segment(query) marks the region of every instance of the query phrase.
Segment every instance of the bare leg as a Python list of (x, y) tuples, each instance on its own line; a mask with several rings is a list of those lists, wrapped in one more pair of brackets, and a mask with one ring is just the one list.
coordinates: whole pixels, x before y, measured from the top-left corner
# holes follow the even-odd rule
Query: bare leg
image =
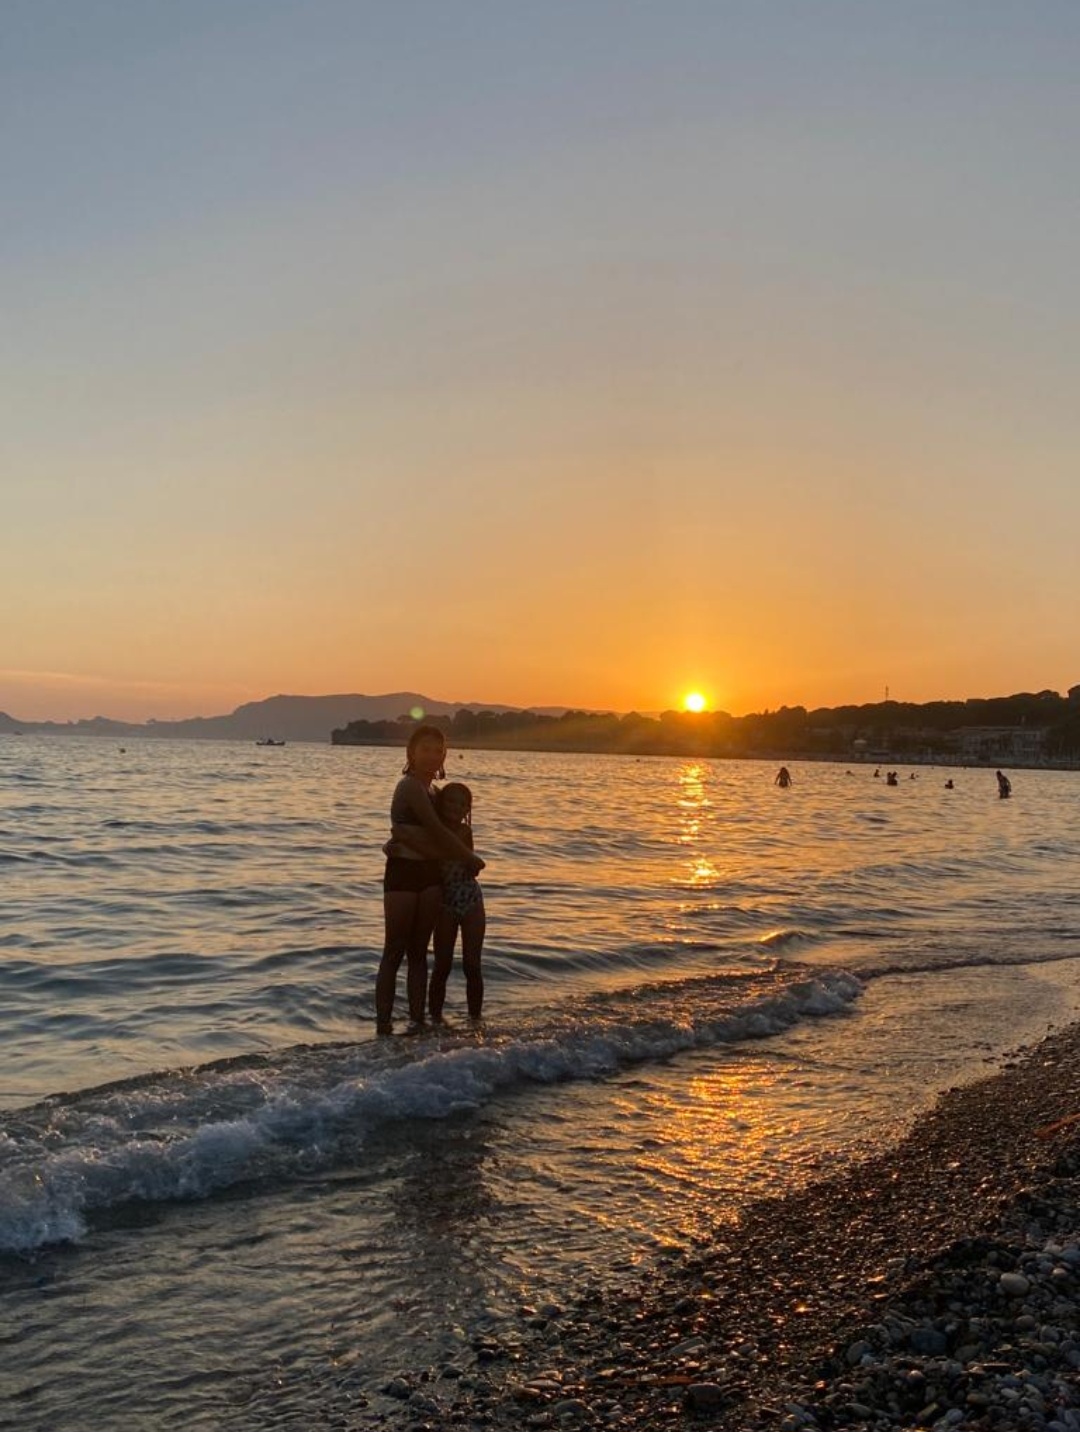
[(434, 885), (423, 890), (417, 898), (417, 905), (407, 947), (407, 988), (410, 1020), (417, 1024), (423, 1024), (427, 986), (427, 951), (429, 942), (442, 908), (442, 885)]
[(451, 970), (459, 919), (444, 907), (435, 928), (433, 969), (428, 992), (428, 1011), (433, 1022), (441, 1022), (448, 978)]
[(395, 997), (397, 972), (406, 953), (416, 915), (419, 897), (413, 892), (393, 891), (384, 893), (385, 938), (383, 952), (377, 975), (375, 997), (377, 1029), (381, 1034), (390, 1032)]
[(466, 994), (469, 1017), (474, 1020), (481, 1019), (484, 994), (484, 987), (481, 964), (481, 957), (486, 928), (486, 914), (482, 904), (468, 912), (461, 918), (462, 942), (462, 962), (466, 985)]

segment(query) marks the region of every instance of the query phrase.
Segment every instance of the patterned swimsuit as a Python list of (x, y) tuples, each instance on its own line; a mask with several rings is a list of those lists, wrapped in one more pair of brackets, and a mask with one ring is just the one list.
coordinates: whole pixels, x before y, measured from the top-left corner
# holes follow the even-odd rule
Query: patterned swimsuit
[(443, 864), (443, 907), (459, 919), (470, 911), (483, 906), (483, 891), (475, 876), (468, 874), (465, 862), (448, 862)]

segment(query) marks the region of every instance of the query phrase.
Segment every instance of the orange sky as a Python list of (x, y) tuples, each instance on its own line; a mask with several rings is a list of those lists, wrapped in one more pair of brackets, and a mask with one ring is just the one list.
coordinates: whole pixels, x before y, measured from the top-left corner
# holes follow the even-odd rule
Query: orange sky
[(0, 239), (8, 292), (0, 364), (3, 494), (0, 709), (25, 719), (210, 715), (274, 693), (417, 690), (438, 699), (655, 710), (679, 704), (691, 687), (734, 714), (779, 705), (1000, 694), (1079, 682), (1078, 445), (1074, 158), (1080, 11), (994, 3), (860, 8), (846, 3), (540, 7), (296, 4), (145, 6), (123, 0), (94, 15), (75, 1), (15, 12), (0, 48), (0, 146), (10, 215)]

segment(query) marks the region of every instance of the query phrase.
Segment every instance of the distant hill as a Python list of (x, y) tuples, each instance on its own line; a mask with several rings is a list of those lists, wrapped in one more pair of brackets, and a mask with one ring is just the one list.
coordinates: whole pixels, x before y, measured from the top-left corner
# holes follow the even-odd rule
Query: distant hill
[(172, 721), (152, 720), (144, 724), (119, 722), (101, 716), (67, 723), (21, 721), (0, 712), (0, 732), (27, 732), (125, 737), (141, 736), (189, 739), (266, 739), (294, 741), (329, 742), (331, 732), (356, 720), (391, 721), (418, 708), (428, 715), (451, 716), (464, 709), (504, 712), (520, 710), (504, 703), (442, 702), (415, 692), (399, 692), (380, 695), (276, 696), (242, 705), (229, 714)]

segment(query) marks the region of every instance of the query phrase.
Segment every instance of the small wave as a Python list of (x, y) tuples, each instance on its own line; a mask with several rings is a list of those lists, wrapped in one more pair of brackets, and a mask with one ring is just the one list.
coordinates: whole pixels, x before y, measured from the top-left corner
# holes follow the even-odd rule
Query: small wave
[(817, 937), (811, 932), (798, 928), (781, 928), (766, 933), (759, 938), (757, 943), (761, 946), (770, 949), (784, 949), (794, 946), (804, 945), (815, 941)]
[(23, 1255), (50, 1244), (79, 1241), (95, 1213), (132, 1203), (200, 1199), (235, 1185), (289, 1177), (351, 1160), (374, 1129), (400, 1128), (405, 1134), (414, 1120), (437, 1120), (468, 1113), (521, 1086), (597, 1079), (633, 1065), (666, 1060), (684, 1051), (776, 1035), (802, 1020), (840, 1013), (857, 997), (862, 984), (849, 973), (830, 971), (803, 978), (773, 973), (685, 980), (596, 996), (493, 1037), (446, 1035), (437, 1039), (372, 1041), (355, 1045), (299, 1046), (276, 1056), (245, 1057), (170, 1075), (146, 1077), (47, 1101), (11, 1115), (0, 1129), (0, 1251)]
[[(1026, 949), (1001, 950), (997, 949), (969, 950), (952, 950), (945, 948), (932, 953), (918, 952), (879, 960), (875, 957), (868, 958), (865, 964), (858, 963), (859, 978), (867, 981), (893, 975), (948, 973), (967, 968), (995, 967), (995, 968), (1048, 965), (1080, 959), (1080, 949), (1031, 951)], [(1065, 935), (1065, 939), (1080, 939), (1076, 934), (1070, 931)], [(850, 954), (847, 963), (852, 962)]]
[(282, 970), (302, 969), (321, 964), (333, 964), (336, 960), (353, 954), (355, 947), (347, 944), (329, 944), (303, 948), (278, 950), (255, 959), (249, 964), (249, 974), (269, 975)]

